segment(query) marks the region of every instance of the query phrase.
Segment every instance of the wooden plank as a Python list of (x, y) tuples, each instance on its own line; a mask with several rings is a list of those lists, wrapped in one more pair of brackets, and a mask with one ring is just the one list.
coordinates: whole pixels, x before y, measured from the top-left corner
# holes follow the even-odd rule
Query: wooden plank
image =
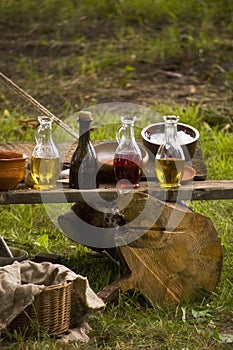
[[(59, 184), (57, 189), (49, 191), (40, 191), (25, 187), (25, 185), (20, 185), (16, 190), (4, 191), (0, 192), (0, 205), (17, 204), (32, 204), (76, 202), (88, 200), (89, 201), (98, 202), (99, 195), (106, 200), (115, 200), (118, 194), (115, 185), (111, 184), (103, 185), (98, 189), (88, 190), (82, 191), (69, 188), (67, 184)], [(136, 192), (147, 192), (151, 195), (161, 200), (173, 202), (177, 201), (200, 200), (224, 200), (233, 199), (233, 180), (213, 181), (209, 180), (207, 181), (195, 181), (182, 185), (179, 189), (167, 190), (161, 189), (156, 182), (140, 183), (141, 187)]]

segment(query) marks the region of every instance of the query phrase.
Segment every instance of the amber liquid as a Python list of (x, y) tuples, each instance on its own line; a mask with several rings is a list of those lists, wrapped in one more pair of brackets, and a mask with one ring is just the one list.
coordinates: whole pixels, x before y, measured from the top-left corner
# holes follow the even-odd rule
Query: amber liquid
[[(125, 187), (131, 187), (135, 188), (139, 187), (139, 183), (138, 183), (142, 175), (142, 168), (141, 170), (142, 162), (140, 156), (136, 155), (124, 155), (116, 154), (114, 158), (114, 170), (115, 178), (117, 181), (126, 180)], [(124, 183), (122, 181), (122, 187), (124, 187)]]
[(182, 178), (185, 162), (184, 160), (173, 158), (167, 158), (165, 159), (156, 159), (155, 162), (155, 169), (157, 177), (161, 187), (164, 188), (175, 188), (179, 186)]
[(47, 190), (52, 189), (56, 187), (56, 183), (58, 179), (60, 171), (60, 159), (58, 158), (37, 158), (33, 156), (32, 155), (31, 162), (31, 173), (34, 183), (34, 188), (37, 189)]

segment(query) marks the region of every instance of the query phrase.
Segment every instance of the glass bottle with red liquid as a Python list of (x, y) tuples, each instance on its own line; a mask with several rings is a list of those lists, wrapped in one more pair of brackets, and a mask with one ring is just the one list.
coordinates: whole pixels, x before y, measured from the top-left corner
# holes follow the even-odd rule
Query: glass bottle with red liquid
[(121, 116), (122, 125), (117, 129), (116, 137), (118, 142), (118, 146), (115, 152), (114, 157), (114, 170), (115, 178), (117, 182), (117, 187), (122, 189), (127, 188), (139, 188), (139, 181), (142, 175), (142, 155), (139, 147), (135, 139), (134, 132), (134, 124), (136, 120), (136, 116)]

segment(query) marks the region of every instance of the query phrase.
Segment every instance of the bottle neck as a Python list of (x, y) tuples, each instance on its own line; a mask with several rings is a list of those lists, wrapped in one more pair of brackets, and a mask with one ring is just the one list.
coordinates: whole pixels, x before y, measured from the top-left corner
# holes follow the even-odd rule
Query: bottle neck
[(174, 121), (170, 121), (165, 123), (165, 143), (168, 144), (172, 144), (177, 143), (177, 123)]
[(123, 125), (122, 134), (122, 139), (125, 140), (135, 140), (134, 131), (134, 123), (129, 123), (131, 124), (125, 124)]
[(80, 121), (79, 119), (79, 143), (82, 144), (87, 144), (90, 140), (90, 121)]
[(51, 122), (47, 122), (45, 123), (41, 123), (39, 126), (36, 138), (38, 143), (46, 143), (53, 142), (52, 135), (52, 129)]

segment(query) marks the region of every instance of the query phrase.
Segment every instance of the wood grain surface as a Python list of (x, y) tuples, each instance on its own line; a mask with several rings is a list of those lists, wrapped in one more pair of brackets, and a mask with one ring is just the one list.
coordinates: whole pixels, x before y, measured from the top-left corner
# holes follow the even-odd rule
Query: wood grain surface
[[(183, 300), (203, 297), (203, 293), (208, 293), (214, 291), (220, 278), (222, 266), (222, 252), (220, 240), (216, 231), (210, 219), (198, 213), (194, 213), (186, 207), (178, 204), (164, 203), (153, 197), (148, 197), (143, 193), (137, 193), (126, 207), (121, 210), (129, 224), (133, 234), (134, 228), (132, 224), (134, 221), (135, 216), (140, 216), (141, 227), (148, 226), (148, 230), (138, 239), (119, 248), (132, 274), (128, 277), (118, 282), (123, 292), (131, 289), (139, 291), (154, 304), (176, 304)], [(141, 213), (146, 202), (147, 210)]]

